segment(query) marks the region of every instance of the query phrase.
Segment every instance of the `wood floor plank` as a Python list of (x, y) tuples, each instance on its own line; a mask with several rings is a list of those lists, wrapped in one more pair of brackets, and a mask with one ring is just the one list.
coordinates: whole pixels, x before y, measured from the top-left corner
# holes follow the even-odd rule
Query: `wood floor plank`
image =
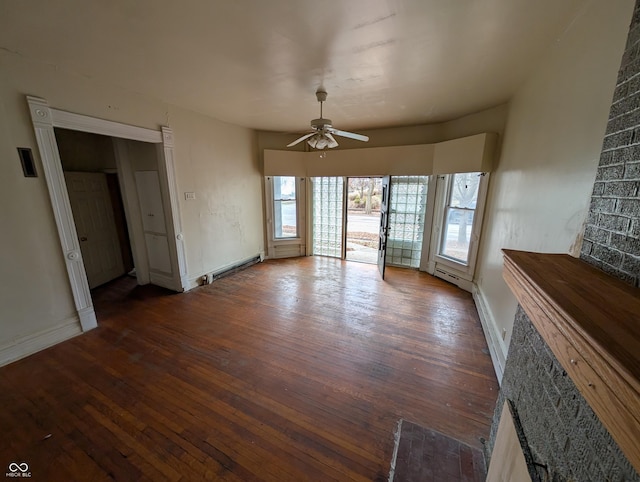
[[(326, 258), (314, 257), (268, 261), (181, 295), (151, 286), (135, 286), (135, 280), (124, 278), (92, 292), (99, 324), (97, 329), (0, 369), (0, 428), (5, 435), (0, 441), (0, 465), (22, 460), (29, 463), (34, 477), (50, 480), (387, 480), (394, 442), (393, 432), (400, 417), (431, 428), (476, 448), (488, 434), (498, 386), (471, 295), (417, 270), (388, 268), (385, 282), (380, 280), (375, 266)], [(435, 473), (447, 474), (446, 466), (434, 468)]]

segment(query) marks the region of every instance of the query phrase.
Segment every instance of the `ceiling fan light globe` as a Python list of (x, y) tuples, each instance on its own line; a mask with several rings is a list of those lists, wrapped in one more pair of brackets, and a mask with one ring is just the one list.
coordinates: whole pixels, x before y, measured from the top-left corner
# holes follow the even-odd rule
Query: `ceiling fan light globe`
[(321, 138), (317, 140), (315, 148), (318, 149), (325, 149), (329, 144), (329, 140), (324, 137), (321, 137)]

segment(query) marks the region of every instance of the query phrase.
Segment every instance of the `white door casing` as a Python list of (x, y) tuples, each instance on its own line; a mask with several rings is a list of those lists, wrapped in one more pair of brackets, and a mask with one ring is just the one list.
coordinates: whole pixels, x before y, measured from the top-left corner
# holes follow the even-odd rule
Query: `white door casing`
[(73, 217), (54, 131), (54, 127), (58, 127), (162, 145), (160, 162), (162, 166), (162, 178), (167, 182), (169, 201), (171, 211), (169, 231), (172, 241), (169, 245), (174, 276), (174, 290), (181, 291), (187, 288), (186, 261), (184, 242), (178, 205), (177, 188), (174, 170), (173, 135), (170, 128), (164, 126), (158, 131), (72, 113), (51, 108), (45, 99), (30, 96), (26, 97), (29, 108), (58, 232), (77, 314), (83, 331), (97, 327), (97, 323)]
[(105, 173), (89, 172), (64, 172), (69, 198), (73, 213), (83, 260), (90, 289), (96, 287), (124, 274), (124, 267), (106, 177)]

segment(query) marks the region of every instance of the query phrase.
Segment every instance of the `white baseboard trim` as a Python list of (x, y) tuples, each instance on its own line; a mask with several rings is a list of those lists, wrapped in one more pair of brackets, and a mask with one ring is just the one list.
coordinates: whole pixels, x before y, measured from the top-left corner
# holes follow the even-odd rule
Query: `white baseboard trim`
[(92, 306), (78, 311), (79, 320), (83, 332), (88, 331), (97, 327), (97, 320), (93, 306)]
[(474, 283), (472, 294), (485, 336), (488, 346), (496, 375), (499, 383), (501, 384), (507, 357), (507, 348), (504, 341), (501, 336), (497, 325), (485, 300), (486, 299), (479, 287)]
[(0, 347), (0, 366), (3, 366), (71, 338), (82, 333), (82, 329), (78, 317), (74, 317), (65, 320), (53, 327), (15, 339), (1, 346)]
[(205, 275), (207, 278), (207, 284), (211, 282), (216, 276), (229, 270), (243, 265), (259, 258), (260, 262), (264, 261), (265, 257), (263, 251), (247, 258), (229, 263), (214, 270), (202, 272), (196, 276), (191, 277), (186, 279), (187, 285), (186, 283), (185, 291), (187, 291), (202, 285), (202, 280)]

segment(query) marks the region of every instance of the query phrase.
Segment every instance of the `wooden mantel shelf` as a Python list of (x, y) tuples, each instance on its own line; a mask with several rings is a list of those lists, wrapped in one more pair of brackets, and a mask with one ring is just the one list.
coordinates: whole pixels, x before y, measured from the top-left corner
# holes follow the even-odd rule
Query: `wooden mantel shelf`
[(636, 470), (640, 473), (640, 290), (629, 286), (580, 260), (564, 254), (547, 254), (508, 250), (504, 249), (504, 278), (522, 307), (584, 397), (609, 431)]

